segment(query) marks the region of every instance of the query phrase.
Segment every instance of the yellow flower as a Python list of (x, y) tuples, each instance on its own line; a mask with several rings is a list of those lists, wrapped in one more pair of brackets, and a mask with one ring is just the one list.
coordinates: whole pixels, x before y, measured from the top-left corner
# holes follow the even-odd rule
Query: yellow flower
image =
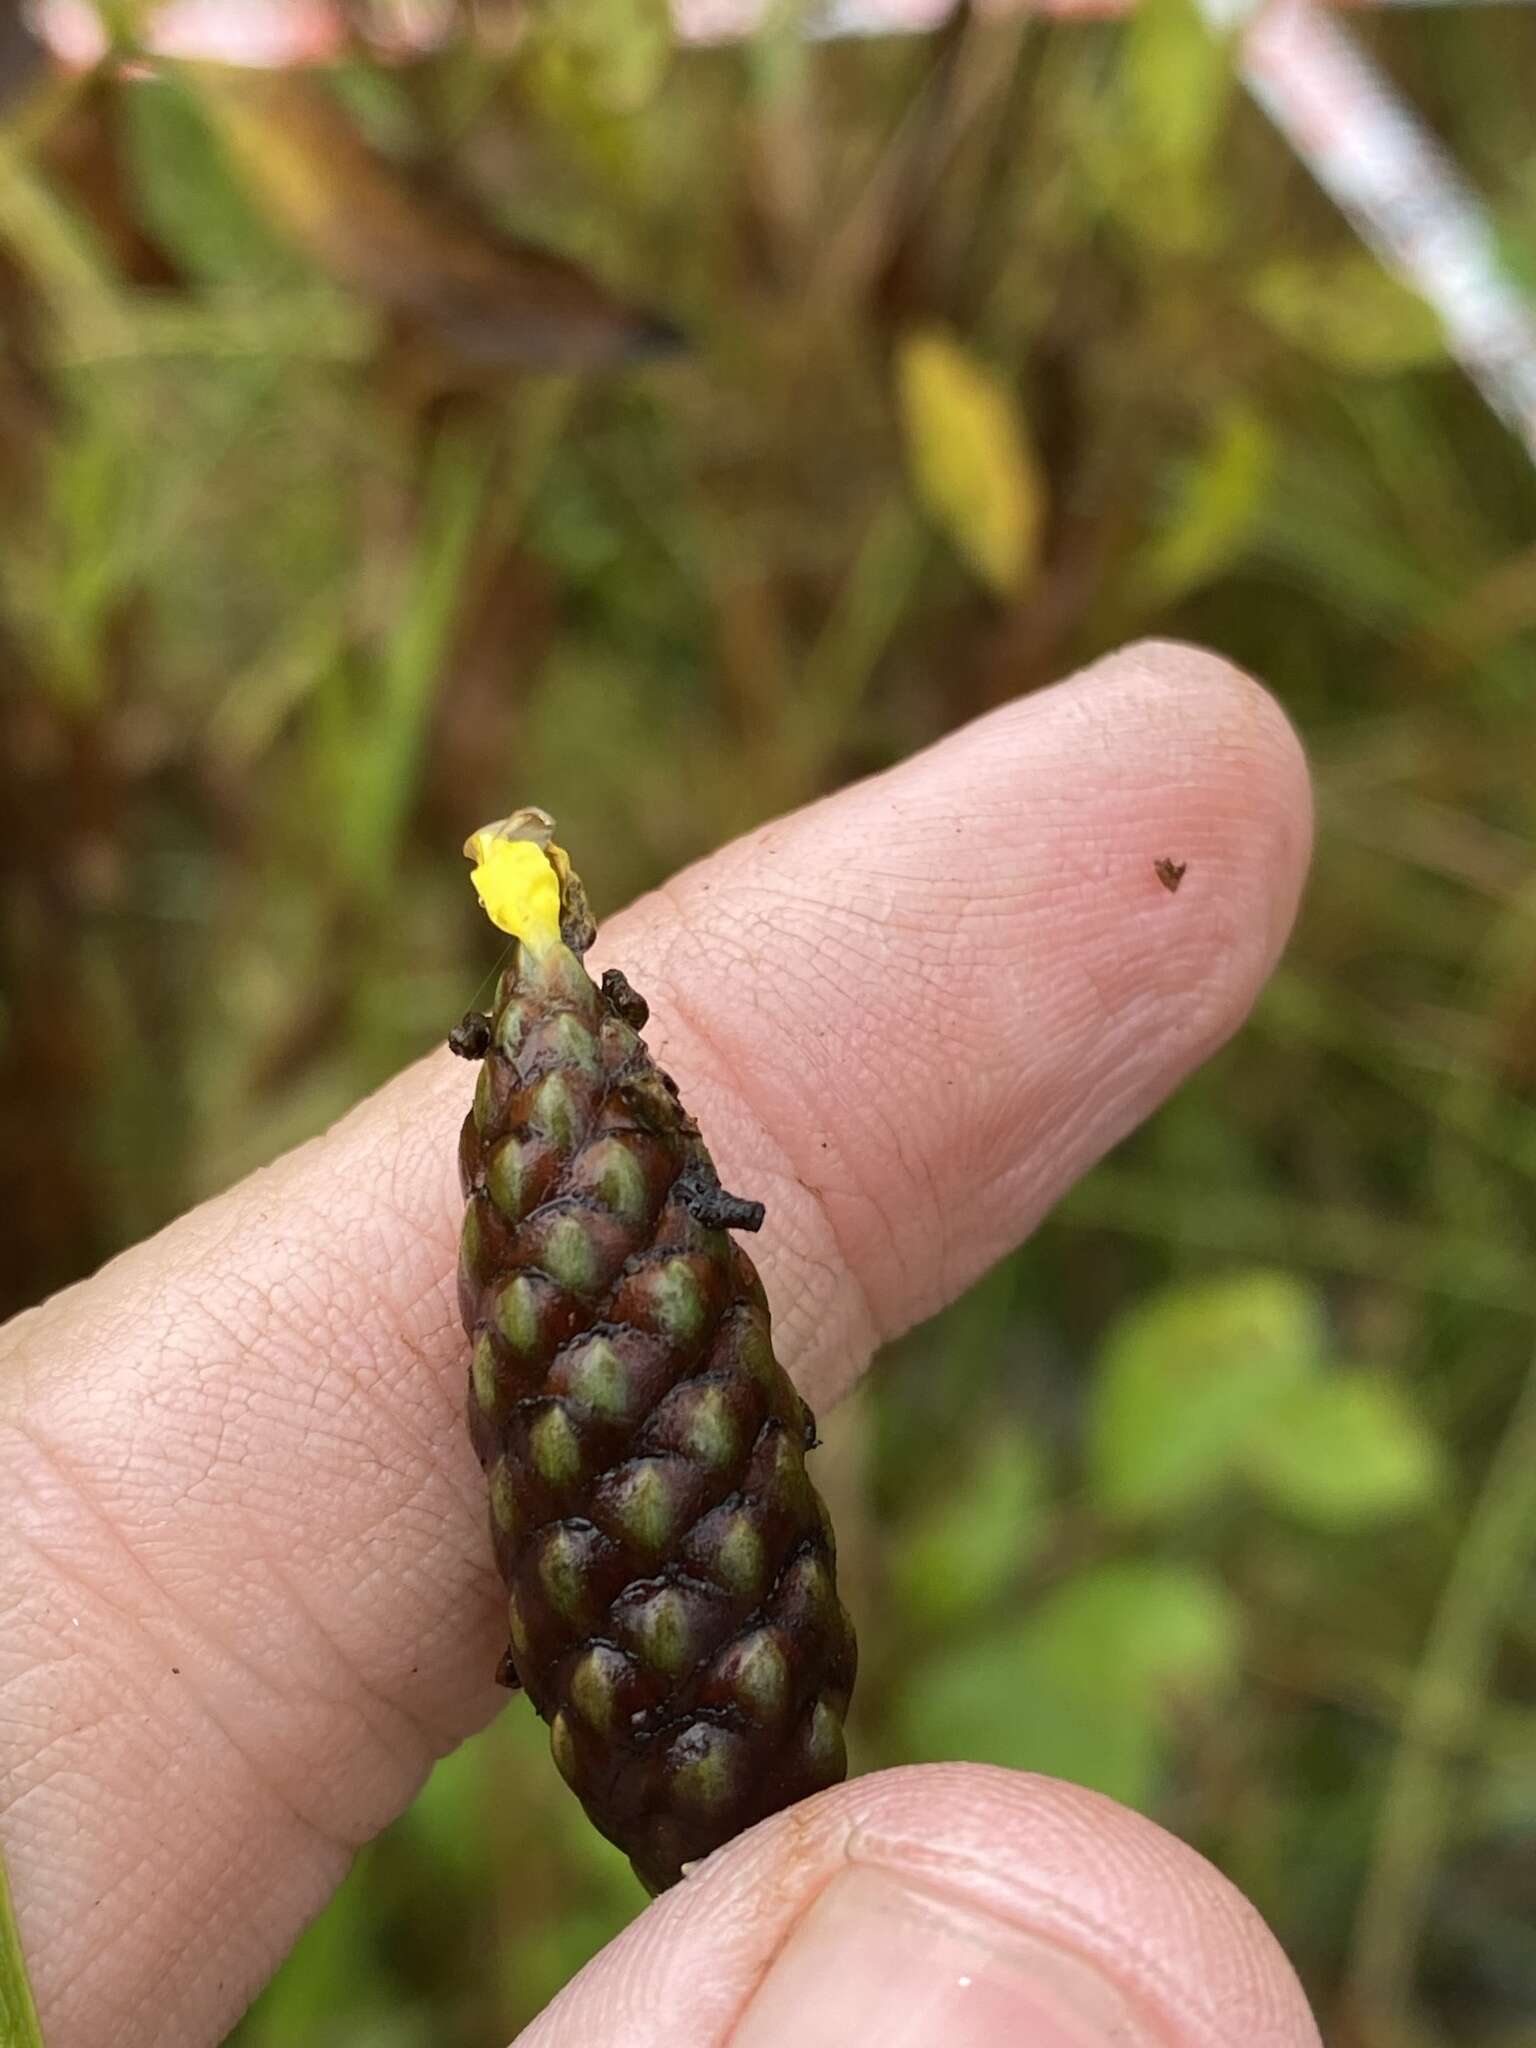
[(465, 853), (474, 863), (470, 878), (487, 916), (495, 926), (539, 952), (560, 941), (560, 882), (545, 848), (528, 836), (507, 836), (519, 818), (483, 828), (466, 841)]

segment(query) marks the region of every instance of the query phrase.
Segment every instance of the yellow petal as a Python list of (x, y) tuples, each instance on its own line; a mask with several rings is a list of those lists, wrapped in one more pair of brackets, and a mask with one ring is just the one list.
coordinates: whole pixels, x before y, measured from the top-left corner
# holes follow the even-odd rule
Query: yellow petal
[(465, 849), (475, 863), (470, 877), (483, 908), (494, 925), (538, 951), (560, 941), (560, 891), (558, 878), (544, 850), (528, 839), (507, 839), (490, 828), (474, 834)]

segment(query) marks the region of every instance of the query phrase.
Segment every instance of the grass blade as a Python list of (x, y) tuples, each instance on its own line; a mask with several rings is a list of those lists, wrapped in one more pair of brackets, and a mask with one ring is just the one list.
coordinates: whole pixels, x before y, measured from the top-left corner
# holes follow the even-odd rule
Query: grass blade
[(44, 2048), (42, 2032), (31, 1990), (15, 1918), (4, 1860), (0, 1854), (0, 2048)]

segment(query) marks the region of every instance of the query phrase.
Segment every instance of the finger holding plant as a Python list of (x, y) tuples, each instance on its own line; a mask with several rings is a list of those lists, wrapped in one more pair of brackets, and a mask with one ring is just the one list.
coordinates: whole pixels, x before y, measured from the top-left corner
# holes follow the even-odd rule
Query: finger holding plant
[[(466, 1068), (445, 1052), (418, 1064), (341, 1123), (0, 1332), (0, 1594), (0, 1832), (48, 2048), (188, 2048), (220, 2039), (369, 1841), (413, 1800), (433, 1762), (492, 1716), (510, 1606), (486, 1536), (487, 1488), (464, 1432), (466, 1353), (499, 1559), (517, 1601), (510, 1656), (588, 1806), (655, 1885), (761, 1813), (650, 1907), (532, 2025), (526, 2048), (755, 2048), (878, 2039), (1313, 2048), (1305, 2002), (1262, 1921), (1191, 1849), (1104, 1798), (1035, 1776), (959, 1764), (885, 1771), (834, 1785), (853, 1645), (825, 1578), (831, 1546), (804, 1469), (807, 1415), (848, 1391), (878, 1345), (954, 1297), (1239, 1025), (1287, 936), (1307, 856), (1309, 799), (1298, 745), (1270, 699), (1210, 655), (1152, 645), (998, 711), (914, 759), (732, 844), (612, 922), (610, 971), (588, 977), (589, 917), (545, 823), (527, 817), (476, 846), (486, 898), (520, 934), (493, 1011), (454, 1034), (482, 1067), (462, 1156), (471, 1192), (469, 1234), (453, 1134), (465, 1116)], [(717, 1184), (703, 1132), (726, 1182), (765, 1199), (756, 1281), (731, 1234), (757, 1218)], [(1170, 852), (1188, 867), (1175, 895), (1153, 869)], [(466, 1278), (468, 1344), (455, 1295), (456, 1244)]]

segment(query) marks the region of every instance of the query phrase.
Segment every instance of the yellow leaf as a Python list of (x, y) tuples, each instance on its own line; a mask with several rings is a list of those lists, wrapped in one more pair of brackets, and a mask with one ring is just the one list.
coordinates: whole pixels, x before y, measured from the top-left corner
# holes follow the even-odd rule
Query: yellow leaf
[(912, 477), (920, 502), (976, 573), (998, 593), (1012, 598), (1021, 594), (1035, 572), (1045, 505), (1045, 487), (1018, 403), (1010, 389), (945, 330), (925, 329), (910, 335), (901, 346), (897, 366), (898, 399)]

